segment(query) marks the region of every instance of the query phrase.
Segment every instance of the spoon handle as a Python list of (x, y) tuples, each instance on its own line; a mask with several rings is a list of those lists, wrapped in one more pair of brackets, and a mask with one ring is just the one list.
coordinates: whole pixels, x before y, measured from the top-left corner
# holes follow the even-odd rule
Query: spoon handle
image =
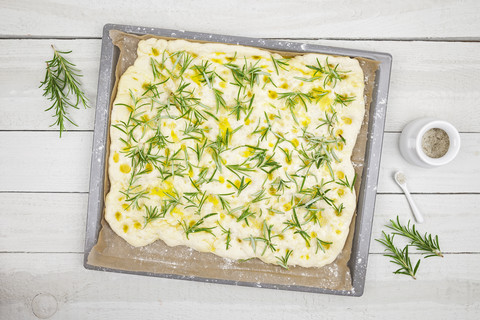
[(417, 223), (423, 223), (424, 220), (423, 217), (415, 203), (408, 190), (405, 186), (403, 189), (403, 190), (408, 201), (414, 216)]

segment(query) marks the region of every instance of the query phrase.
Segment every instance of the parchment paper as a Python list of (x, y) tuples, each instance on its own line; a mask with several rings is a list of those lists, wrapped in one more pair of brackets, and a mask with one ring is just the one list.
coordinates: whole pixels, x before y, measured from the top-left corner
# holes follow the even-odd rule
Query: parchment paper
[[(88, 257), (88, 264), (96, 266), (135, 272), (145, 272), (166, 275), (174, 275), (186, 278), (196, 277), (210, 279), (230, 280), (236, 282), (251, 282), (259, 286), (263, 284), (292, 285), (340, 290), (352, 290), (352, 284), (350, 271), (347, 265), (350, 256), (356, 217), (356, 212), (350, 226), (350, 231), (343, 250), (334, 262), (321, 268), (314, 268), (292, 267), (286, 270), (279, 266), (264, 263), (257, 259), (239, 262), (217, 256), (211, 253), (201, 253), (184, 246), (169, 247), (163, 241), (159, 240), (147, 246), (138, 248), (132, 246), (114, 233), (103, 217), (98, 241), (91, 251)], [(376, 72), (379, 62), (357, 57), (364, 72), (365, 78), (365, 94), (366, 110), (364, 120), (353, 151), (352, 159), (357, 175), (357, 179), (355, 187), (358, 196), (364, 164), (368, 127), (369, 111)], [(137, 57), (137, 46), (139, 41), (148, 38), (174, 39), (150, 35), (138, 36), (113, 30), (109, 32), (114, 44), (120, 49), (120, 54), (116, 69), (116, 80), (110, 103), (110, 111), (116, 95), (118, 80), (127, 68), (132, 65)], [(286, 56), (293, 56), (301, 53), (268, 50)], [(105, 168), (105, 196), (108, 192), (109, 186), (107, 168)], [(108, 157), (110, 140), (108, 138), (107, 153)]]

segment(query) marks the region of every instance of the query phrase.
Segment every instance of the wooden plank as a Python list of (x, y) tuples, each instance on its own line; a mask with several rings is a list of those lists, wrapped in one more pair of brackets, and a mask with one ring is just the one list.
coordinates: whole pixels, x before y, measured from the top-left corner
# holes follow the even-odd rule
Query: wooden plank
[[(0, 252), (83, 252), (84, 246), (86, 213), (87, 209), (87, 194), (21, 193), (0, 193), (0, 203), (4, 203), (4, 208), (0, 213), (0, 233), (2, 241), (0, 241)], [(425, 217), (425, 223), (419, 226), (419, 230), (439, 235), (441, 248), (444, 252), (457, 253), (470, 252), (480, 253), (480, 236), (478, 229), (480, 218), (476, 211), (480, 204), (480, 195), (413, 195)], [(372, 239), (381, 237), (381, 230), (387, 230), (384, 225), (398, 214), (403, 222), (412, 219), (409, 207), (403, 195), (380, 194), (377, 198), (370, 253), (382, 253), (384, 248)]]
[[(480, 218), (477, 212), (480, 205), (480, 195), (472, 194), (459, 194), (455, 195), (449, 194), (416, 194), (413, 198), (425, 219), (424, 224), (417, 224), (417, 228), (422, 235), (426, 232), (439, 236), (440, 249), (444, 252), (452, 252), (456, 253), (469, 252), (480, 253), (480, 234), (477, 226), (480, 226)], [(372, 239), (381, 238), (382, 230), (389, 234), (390, 230), (384, 226), (388, 224), (390, 219), (395, 220), (396, 216), (398, 215), (402, 223), (406, 224), (408, 220), (415, 222), (408, 203), (404, 195), (380, 194), (377, 198), (373, 225), (372, 238), (370, 249), (370, 253), (383, 253), (384, 247)], [(396, 242), (399, 245), (404, 244), (400, 237)]]
[(123, 1), (121, 3), (110, 1), (99, 3), (91, 0), (81, 3), (74, 1), (51, 1), (47, 3), (29, 0), (3, 2), (0, 29), (4, 35), (23, 36), (38, 36), (99, 37), (104, 24), (110, 22), (157, 27), (260, 37), (347, 38), (478, 38), (480, 27), (478, 19), (479, 4), (476, 0), (421, 2), (413, 0), (391, 3), (380, 1), (365, 3), (351, 0), (342, 2), (334, 1), (321, 2), (310, 0), (289, 2), (247, 0), (240, 5), (234, 1), (180, 1), (169, 0), (158, 4)]
[(88, 188), (93, 134), (89, 132), (75, 132), (65, 133), (60, 140), (57, 132), (0, 132), (0, 149), (2, 153), (0, 160), (0, 191), (38, 191), (61, 192), (87, 192)]
[(2, 108), (0, 120), (0, 130), (58, 130), (58, 127), (49, 127), (56, 120), (52, 117), (55, 111), (43, 112), (51, 105), (47, 99), (43, 97), (43, 89), (39, 88), (40, 82), (45, 78), (45, 61), (52, 59), (53, 53), (50, 45), (54, 45), (60, 51), (73, 51), (67, 56), (81, 70), (84, 77), (81, 80), (83, 89), (92, 107), (86, 110), (82, 106), (78, 110), (71, 108), (70, 117), (79, 127), (68, 124), (66, 125), (67, 129), (80, 130), (93, 130), (94, 124), (95, 103), (97, 88), (101, 41), (97, 40), (84, 40), (80, 41), (70, 40), (1, 40), (0, 51), (0, 70), (6, 70), (0, 73), (0, 85), (2, 89), (0, 93), (0, 104)]
[[(68, 132), (59, 140), (57, 132), (0, 132), (0, 149), (4, 156), (0, 157), (0, 191), (36, 191), (59, 192), (87, 192), (88, 188), (92, 137), (92, 132)], [(464, 193), (473, 192), (480, 193), (480, 154), (478, 144), (480, 137), (478, 133), (461, 134), (462, 142), (461, 150), (457, 158), (449, 164), (442, 167), (429, 170), (408, 164), (400, 155), (397, 146), (399, 133), (385, 133), (383, 153), (378, 189), (379, 193), (399, 193), (400, 189), (395, 183), (392, 177), (394, 172), (400, 169), (404, 171), (407, 177), (409, 188), (412, 192), (433, 193), (441, 192), (446, 193)]]
[(480, 159), (479, 134), (475, 133), (461, 134), (461, 148), (457, 157), (450, 163), (441, 167), (429, 169), (418, 167), (410, 164), (401, 156), (398, 145), (399, 134), (386, 133), (384, 136), (384, 141), (382, 153), (381, 168), (378, 186), (378, 192), (383, 193), (401, 192), (401, 190), (395, 182), (392, 175), (399, 170), (403, 171), (407, 178), (407, 184), (410, 192), (423, 193), (466, 193), (471, 192), (480, 193)]
[[(390, 92), (387, 111), (386, 131), (400, 131), (410, 121), (419, 117), (429, 116), (450, 120), (461, 132), (480, 132), (480, 114), (477, 110), (477, 103), (480, 99), (480, 77), (474, 75), (480, 74), (480, 62), (477, 58), (480, 51), (480, 43), (377, 41), (309, 41), (318, 44), (388, 52), (394, 57)], [(43, 111), (48, 105), (48, 101), (42, 96), (43, 92), (38, 86), (44, 75), (44, 61), (51, 58), (52, 54), (50, 44), (54, 44), (59, 50), (72, 50), (71, 59), (84, 72), (83, 87), (93, 107), (95, 103), (101, 41), (97, 40), (0, 40), (0, 70), (8, 70), (0, 74), (0, 104), (2, 108), (2, 117), (0, 117), (0, 130), (57, 130), (49, 126), (53, 121), (52, 114)], [(67, 126), (73, 130), (93, 130), (94, 122), (94, 108), (75, 110), (70, 114), (72, 118), (79, 126)]]
[(0, 202), (4, 204), (4, 210), (0, 210), (0, 233), (1, 237), (0, 246), (0, 252), (83, 252), (84, 248), (88, 194), (81, 194), (69, 193), (65, 194), (37, 193), (0, 193)]
[(0, 312), (5, 319), (33, 318), (31, 307), (33, 298), (38, 294), (52, 294), (59, 305), (53, 319), (84, 319), (90, 315), (101, 318), (130, 319), (134, 317), (181, 319), (191, 318), (193, 311), (196, 318), (223, 319), (289, 319), (293, 317), (300, 319), (314, 319), (319, 314), (328, 314), (328, 319), (356, 319), (360, 318), (377, 319), (477, 319), (480, 308), (480, 268), (480, 254), (461, 254), (449, 255), (443, 259), (423, 261), (416, 281), (401, 275), (391, 274), (393, 265), (382, 255), (370, 255), (365, 294), (360, 298), (272, 290), (173, 280), (85, 270), (82, 266), (83, 256), (79, 254), (0, 254)]

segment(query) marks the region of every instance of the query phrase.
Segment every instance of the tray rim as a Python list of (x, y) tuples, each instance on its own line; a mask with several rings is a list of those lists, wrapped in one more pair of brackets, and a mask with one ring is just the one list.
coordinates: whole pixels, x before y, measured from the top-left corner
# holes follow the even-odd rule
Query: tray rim
[[(328, 294), (350, 296), (360, 296), (364, 293), (365, 281), (376, 196), (376, 190), (379, 174), (390, 79), (392, 60), (392, 56), (388, 53), (335, 47), (296, 42), (205, 33), (171, 29), (155, 28), (116, 24), (106, 24), (103, 29), (102, 44), (96, 106), (89, 189), (84, 257), (83, 265), (87, 269), (166, 278), (235, 285)], [(288, 51), (302, 53), (313, 52), (372, 59), (380, 62), (375, 81), (370, 109), (370, 115), (366, 150), (364, 171), (358, 199), (355, 228), (350, 259), (348, 263), (352, 278), (352, 290), (339, 290), (293, 285), (261, 284), (250, 282), (146, 272), (141, 272), (101, 267), (88, 264), (88, 256), (93, 246), (97, 243), (104, 204), (104, 168), (106, 163), (105, 154), (105, 148), (108, 128), (110, 99), (114, 83), (112, 75), (115, 71), (115, 65), (118, 58), (118, 53), (109, 36), (109, 30), (117, 30), (133, 34), (142, 35), (149, 34), (175, 38), (180, 38), (250, 46), (279, 51)]]

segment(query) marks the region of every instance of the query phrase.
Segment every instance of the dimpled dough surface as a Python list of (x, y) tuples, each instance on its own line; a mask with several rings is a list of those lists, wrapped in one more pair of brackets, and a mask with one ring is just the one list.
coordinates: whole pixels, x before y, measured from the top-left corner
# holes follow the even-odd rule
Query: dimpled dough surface
[(357, 60), (345, 57), (308, 54), (287, 58), (255, 48), (218, 44), (201, 44), (178, 40), (147, 39), (138, 44), (138, 59), (120, 78), (111, 116), (109, 167), (110, 190), (106, 198), (105, 218), (115, 232), (133, 246), (145, 246), (160, 239), (170, 246), (184, 245), (201, 252), (209, 252), (231, 259), (258, 258), (265, 262), (284, 266), (320, 267), (333, 261), (343, 248), (355, 209), (354, 170), (350, 159), (365, 112), (363, 72)]

